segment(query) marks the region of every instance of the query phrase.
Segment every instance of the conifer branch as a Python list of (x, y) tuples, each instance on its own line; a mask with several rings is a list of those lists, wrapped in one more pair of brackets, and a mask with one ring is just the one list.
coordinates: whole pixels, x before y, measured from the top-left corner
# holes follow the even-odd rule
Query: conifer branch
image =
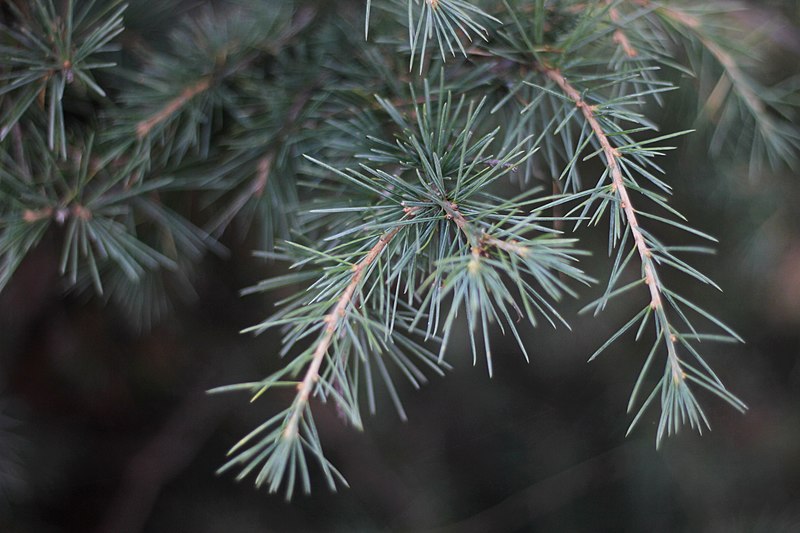
[[(747, 77), (732, 55), (713, 40), (702, 30), (703, 24), (699, 18), (674, 6), (657, 5), (656, 11), (675, 23), (689, 29), (703, 45), (716, 59), (723, 68), (742, 98), (755, 115), (761, 117), (764, 122), (771, 127), (772, 121), (768, 114), (764, 102), (752, 87)], [(640, 0), (645, 5), (650, 5), (648, 0)]]
[[(800, 136), (793, 124), (797, 121), (796, 89), (787, 90), (779, 85), (770, 87), (746, 72), (741, 62), (750, 59), (750, 51), (739, 51), (725, 34), (714, 30), (714, 23), (707, 20), (704, 13), (693, 14), (689, 8), (671, 4), (667, 5), (651, 0), (631, 0), (636, 4), (652, 10), (653, 15), (659, 17), (665, 29), (672, 30), (696, 48), (706, 51), (717, 63), (719, 69), (709, 69), (701, 57), (696, 60), (698, 65), (696, 74), (702, 78), (710, 74), (718, 78), (713, 81), (713, 89), (702, 94), (700, 113), (705, 114), (714, 126), (711, 147), (715, 153), (725, 144), (732, 144), (735, 150), (741, 149), (741, 143), (750, 143), (746, 148), (750, 153), (750, 169), (751, 175), (762, 166), (762, 161), (766, 160), (774, 167), (781, 162), (794, 165), (800, 147)], [(748, 125), (745, 129), (733, 125), (734, 117)]]
[[(628, 58), (634, 58), (638, 56), (638, 52), (631, 42), (624, 30), (619, 26), (614, 32), (613, 37), (613, 41), (622, 47), (624, 52)], [(609, 9), (609, 16), (612, 22), (619, 25), (621, 16), (619, 10), (616, 6), (612, 5)], [(614, 0), (608, 0), (610, 5)]]
[(472, 253), (475, 258), (487, 252), (487, 247), (493, 247), (515, 255), (524, 258), (528, 252), (528, 247), (520, 244), (516, 241), (512, 239), (508, 240), (499, 239), (484, 231), (475, 229), (469, 221), (464, 216), (455, 203), (444, 201), (442, 207), (446, 214), (447, 218), (453, 221), (472, 245)]
[(399, 226), (382, 235), (378, 241), (368, 252), (363, 259), (353, 266), (351, 280), (342, 293), (333, 309), (324, 318), (325, 328), (322, 336), (315, 347), (309, 366), (302, 381), (298, 385), (298, 392), (289, 417), (283, 431), (283, 437), (287, 439), (297, 438), (299, 421), (307, 405), (314, 387), (319, 379), (321, 365), (336, 334), (342, 321), (346, 319), (349, 307), (353, 302), (353, 297), (361, 282), (366, 269), (377, 259), (389, 243), (401, 230), (403, 226)]
[(263, 196), (268, 184), (271, 171), (273, 166), (275, 155), (273, 150), (269, 150), (266, 154), (260, 157), (257, 162), (255, 174), (248, 186), (244, 188), (226, 208), (208, 224), (207, 231), (212, 234), (216, 235), (222, 233), (224, 230), (244, 207), (247, 203), (253, 199), (258, 199)]
[(441, 203), (442, 208), (445, 212), (448, 219), (452, 220), (456, 225), (464, 234), (470, 242), (476, 244), (474, 232), (470, 227), (469, 223), (459, 210), (456, 204), (446, 200)]
[[(668, 201), (673, 186), (657, 161), (671, 147), (662, 143), (688, 132), (659, 134), (646, 104), (678, 86), (662, 69), (698, 74), (699, 106), (715, 125), (712, 147), (728, 139), (751, 144), (750, 163), (792, 161), (800, 145), (791, 85), (767, 92), (742, 61), (751, 57), (729, 37), (738, 28), (717, 23), (707, 13), (726, 14), (726, 4), (715, 2), (699, 7), (653, 0), (553, 1), (537, 0), (385, 0), (381, 16), (368, 10), (381, 44), (366, 43), (348, 30), (349, 19), (315, 1), (224, 2), (183, 16), (165, 46), (144, 47), (142, 38), (122, 41), (128, 72), (101, 61), (122, 30), (123, 0), (71, 1), (32, 0), (3, 6), (0, 35), (0, 290), (49, 230), (62, 247), (58, 267), (68, 286), (120, 302), (147, 324), (166, 310), (165, 282), (174, 278), (186, 286), (200, 256), (220, 248), (208, 232), (222, 236), (233, 221), (257, 224), (265, 256), (291, 262), (291, 273), (266, 279), (242, 294), (288, 288), (273, 314), (244, 332), (280, 331), (283, 366), (263, 380), (218, 389), (249, 391), (254, 399), (273, 387), (292, 387), (292, 403), (237, 442), (221, 471), (240, 466), (239, 479), (257, 471), (255, 485), (311, 491), (307, 457), (316, 457), (332, 489), (343, 478), (327, 460), (313, 418), (312, 401), (331, 401), (351, 426), (362, 428), (361, 411), (376, 412), (376, 384), (382, 382), (401, 419), (406, 417), (393, 378), (403, 375), (414, 388), (426, 381), (427, 371), (443, 374), (449, 340), (463, 320), (474, 365), (483, 354), (491, 377), (495, 333), (511, 334), (527, 359), (526, 327), (565, 324), (557, 303), (577, 285), (595, 282), (579, 268), (576, 238), (564, 237), (564, 226), (608, 222), (608, 250), (614, 261), (603, 295), (585, 307), (599, 314), (611, 299), (641, 289), (642, 310), (605, 342), (591, 360), (628, 331), (654, 339), (630, 397), (629, 409), (640, 404), (631, 429), (650, 405), (662, 403), (656, 443), (685, 424), (701, 429), (709, 425), (693, 391), (707, 390), (742, 411), (746, 406), (728, 390), (695, 348), (700, 341), (741, 339), (715, 316), (671, 289), (671, 272), (720, 288), (682, 258), (684, 253), (707, 252), (708, 247), (663, 245), (648, 226), (661, 224), (707, 240)], [(591, 185), (582, 179), (584, 161), (601, 162), (603, 172)], [(659, 361), (658, 382), (642, 402), (636, 397), (653, 375), (651, 362)], [(536, 186), (509, 193), (509, 187), (532, 179), (547, 181), (546, 193)], [(200, 210), (206, 231), (182, 215)], [(712, 334), (696, 330), (697, 319), (714, 325)], [(187, 203), (178, 193), (196, 191)]]
[(180, 94), (170, 101), (159, 110), (151, 116), (140, 121), (135, 128), (137, 137), (141, 140), (147, 136), (154, 127), (168, 119), (182, 108), (197, 95), (209, 89), (211, 83), (210, 78), (204, 78), (190, 86), (185, 88)]
[(592, 130), (603, 151), (612, 184), (612, 190), (616, 193), (619, 204), (623, 211), (636, 246), (643, 270), (645, 283), (648, 287), (650, 295), (650, 307), (660, 318), (663, 327), (666, 331), (664, 338), (667, 348), (673, 380), (676, 385), (685, 379), (685, 373), (681, 370), (676, 347), (676, 339), (669, 331), (669, 325), (664, 308), (662, 298), (663, 289), (659, 280), (653, 259), (653, 254), (643, 234), (619, 164), (620, 152), (611, 145), (608, 136), (595, 116), (592, 106), (586, 103), (579, 92), (564, 77), (558, 69), (542, 66), (542, 70), (548, 78), (557, 84), (579, 109)]
[(543, 66), (542, 69), (546, 76), (557, 84), (579, 109), (594, 133), (603, 151), (612, 181), (612, 188), (616, 193), (619, 199), (619, 203), (624, 212), (633, 236), (643, 267), (651, 298), (650, 305), (654, 310), (661, 307), (661, 293), (656, 279), (651, 260), (652, 254), (639, 227), (636, 212), (630, 199), (618, 161), (621, 155), (617, 149), (612, 146), (607, 135), (596, 118), (591, 105), (586, 103), (579, 92), (564, 77), (558, 69)]
[(250, 191), (254, 196), (259, 197), (264, 194), (264, 190), (267, 185), (274, 158), (274, 154), (270, 152), (259, 159), (257, 166), (255, 179), (251, 187)]

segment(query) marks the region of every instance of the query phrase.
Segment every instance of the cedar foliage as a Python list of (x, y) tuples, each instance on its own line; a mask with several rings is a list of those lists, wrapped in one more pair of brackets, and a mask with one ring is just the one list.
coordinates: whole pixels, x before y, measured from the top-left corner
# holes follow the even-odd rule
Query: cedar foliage
[[(188, 8), (175, 22), (178, 0), (131, 8), (120, 0), (11, 1), (2, 4), (0, 27), (0, 290), (47, 233), (55, 234), (61, 247), (59, 267), (66, 290), (93, 293), (123, 309), (144, 329), (168, 313), (171, 299), (192, 288), (193, 265), (207, 253), (225, 254), (220, 241), (232, 225), (261, 241), (260, 255), (291, 268), (242, 292), (248, 294), (282, 288), (287, 295), (271, 316), (245, 332), (277, 331), (282, 340), (283, 369), (258, 381), (221, 387), (215, 392), (246, 391), (255, 398), (278, 386), (295, 390), (294, 401), (235, 445), (222, 471), (232, 469), (290, 497), (297, 487), (311, 490), (310, 460), (318, 463), (331, 489), (346, 481), (324, 455), (311, 403), (332, 402), (349, 425), (361, 429), (363, 408), (375, 413), (377, 393), (385, 391), (402, 419), (405, 415), (394, 380), (407, 378), (415, 387), (446, 370), (450, 337), (466, 328), (474, 363), (482, 359), (492, 374), (492, 340), (499, 333), (514, 336), (525, 358), (529, 326), (569, 324), (559, 307), (562, 299), (600, 294), (583, 309), (599, 316), (619, 295), (640, 303), (640, 309), (589, 358), (594, 359), (626, 333), (641, 341), (642, 368), (630, 397), (631, 430), (655, 404), (660, 412), (655, 444), (686, 424), (700, 431), (709, 424), (697, 394), (717, 397), (743, 412), (746, 408), (703, 358), (704, 343), (742, 341), (712, 311), (667, 284), (671, 270), (716, 288), (712, 279), (691, 265), (691, 254), (712, 252), (713, 238), (670, 206), (671, 180), (659, 162), (686, 135), (708, 146), (710, 157), (742, 157), (753, 174), (794, 162), (799, 142), (792, 83), (764, 86), (759, 80), (759, 37), (741, 26), (732, 3), (639, 0), (580, 1), (512, 0), (383, 0), (337, 3), (302, 1), (217, 2)], [(662, 132), (652, 118), (660, 106), (675, 105), (670, 92), (682, 88), (691, 92), (697, 109), (683, 130)], [(581, 243), (586, 225), (606, 227), (608, 257), (589, 257)], [(586, 274), (584, 264), (608, 262), (611, 272), (600, 281)]]

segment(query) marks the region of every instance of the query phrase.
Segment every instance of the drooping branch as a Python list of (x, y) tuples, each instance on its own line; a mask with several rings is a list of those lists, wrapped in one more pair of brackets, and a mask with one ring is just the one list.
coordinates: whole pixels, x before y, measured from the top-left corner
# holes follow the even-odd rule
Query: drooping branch
[(598, 118), (594, 107), (585, 102), (578, 90), (567, 81), (558, 69), (540, 65), (540, 69), (546, 77), (555, 83), (561, 90), (580, 110), (587, 123), (591, 128), (602, 149), (612, 184), (612, 190), (616, 195), (632, 235), (642, 265), (645, 284), (649, 287), (650, 299), (650, 307), (660, 320), (663, 330), (663, 335), (667, 348), (672, 377), (676, 384), (681, 382), (685, 377), (678, 358), (675, 339), (669, 330), (669, 324), (664, 307), (662, 296), (664, 290), (657, 273), (651, 250), (640, 227), (619, 162), (622, 156), (618, 150), (612, 145)]
[(288, 420), (283, 431), (284, 439), (295, 439), (298, 435), (298, 428), (301, 415), (309, 401), (315, 384), (319, 379), (321, 365), (328, 351), (340, 324), (346, 318), (348, 309), (368, 267), (377, 259), (389, 243), (401, 230), (403, 226), (398, 226), (383, 235), (364, 257), (363, 259), (353, 266), (351, 280), (339, 297), (334, 307), (323, 319), (326, 325), (322, 336), (318, 342), (313, 353), (311, 361), (302, 381), (298, 384), (296, 397)]

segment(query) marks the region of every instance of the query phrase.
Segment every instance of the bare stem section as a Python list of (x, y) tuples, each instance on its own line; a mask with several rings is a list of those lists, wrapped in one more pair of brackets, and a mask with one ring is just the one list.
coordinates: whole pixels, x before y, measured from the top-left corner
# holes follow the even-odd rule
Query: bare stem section
[(664, 308), (662, 298), (663, 289), (659, 280), (650, 249), (642, 232), (619, 165), (620, 153), (611, 143), (595, 113), (595, 109), (584, 101), (577, 89), (568, 82), (558, 69), (542, 66), (541, 69), (547, 78), (556, 83), (566, 96), (570, 98), (580, 110), (599, 142), (605, 157), (607, 166), (612, 183), (612, 189), (616, 194), (634, 240), (643, 269), (645, 282), (648, 286), (650, 295), (650, 307), (661, 322), (670, 362), (673, 380), (678, 383), (684, 379), (684, 375), (680, 367), (674, 338), (669, 330), (669, 325)]
[(283, 433), (285, 439), (295, 439), (298, 435), (298, 428), (301, 415), (307, 405), (315, 384), (319, 379), (320, 368), (341, 322), (346, 316), (348, 308), (367, 268), (375, 261), (401, 229), (400, 225), (383, 235), (362, 260), (353, 266), (353, 272), (350, 282), (342, 293), (333, 309), (324, 318), (326, 325), (324, 332), (314, 351), (311, 362), (302, 381), (297, 385), (298, 392), (289, 418)]
[[(637, 57), (638, 53), (635, 47), (631, 43), (628, 37), (621, 27), (613, 33), (613, 41), (622, 47), (625, 54), (630, 58)], [(609, 10), (609, 15), (611, 19), (615, 24), (619, 24), (620, 18), (621, 16), (618, 9), (612, 6)]]
[(210, 79), (205, 78), (184, 89), (180, 94), (170, 101), (159, 111), (150, 117), (139, 122), (136, 127), (137, 138), (142, 139), (147, 136), (154, 127), (167, 119), (182, 108), (193, 98), (199, 94), (209, 89), (210, 85)]

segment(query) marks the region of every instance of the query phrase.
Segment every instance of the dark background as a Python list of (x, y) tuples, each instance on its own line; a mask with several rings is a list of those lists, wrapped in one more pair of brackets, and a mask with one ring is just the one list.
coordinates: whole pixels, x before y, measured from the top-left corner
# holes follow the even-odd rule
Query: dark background
[[(577, 303), (564, 310), (573, 331), (540, 328), (529, 340), (532, 363), (528, 365), (512, 345), (497, 350), (495, 377), (490, 380), (481, 364), (473, 368), (468, 351), (454, 344), (450, 360), (456, 368), (445, 378), (435, 378), (421, 391), (401, 390), (410, 422), (401, 423), (386, 402), (361, 434), (342, 425), (333, 409), (316, 409), (324, 446), (352, 487), (332, 495), (317, 476), (313, 494), (287, 503), (229, 475), (215, 476), (229, 446), (291, 399), (274, 391), (251, 405), (246, 396), (207, 396), (207, 388), (261, 377), (279, 366), (275, 333), (254, 338), (236, 333), (270, 313), (269, 297), (240, 298), (236, 291), (274, 273), (276, 266), (251, 258), (252, 242), (234, 246), (228, 259), (209, 257), (199, 269), (198, 299), (178, 306), (173, 315), (146, 334), (138, 334), (123, 315), (97, 301), (63, 295), (56, 272), (58, 235), (53, 235), (28, 258), (0, 299), (0, 529), (15, 532), (154, 531), (228, 532), (275, 531), (686, 531), (753, 532), (800, 531), (800, 365), (800, 181), (787, 169), (749, 177), (745, 168), (709, 161), (702, 137), (689, 137), (667, 168), (676, 192), (675, 203), (697, 228), (720, 237), (719, 253), (699, 264), (725, 289), (722, 295), (689, 283), (682, 287), (746, 339), (742, 345), (709, 345), (704, 352), (725, 383), (750, 406), (743, 416), (717, 399), (700, 393), (714, 430), (701, 437), (687, 429), (655, 450), (655, 409), (627, 439), (626, 401), (646, 353), (627, 339), (589, 365), (585, 359), (638, 309), (640, 299), (619, 300), (599, 319), (576, 315)], [(784, 16), (783, 34), (778, 39), (771, 69), (782, 78), (797, 73), (798, 39), (796, 2), (774, 2), (775, 8), (744, 12), (742, 17)], [(603, 261), (589, 261), (594, 275), (603, 279)], [(581, 234), (600, 243), (595, 253), (602, 255), (602, 235)], [(583, 292), (584, 303), (598, 292), (596, 288)], [(664, 113), (681, 104), (677, 95)]]

